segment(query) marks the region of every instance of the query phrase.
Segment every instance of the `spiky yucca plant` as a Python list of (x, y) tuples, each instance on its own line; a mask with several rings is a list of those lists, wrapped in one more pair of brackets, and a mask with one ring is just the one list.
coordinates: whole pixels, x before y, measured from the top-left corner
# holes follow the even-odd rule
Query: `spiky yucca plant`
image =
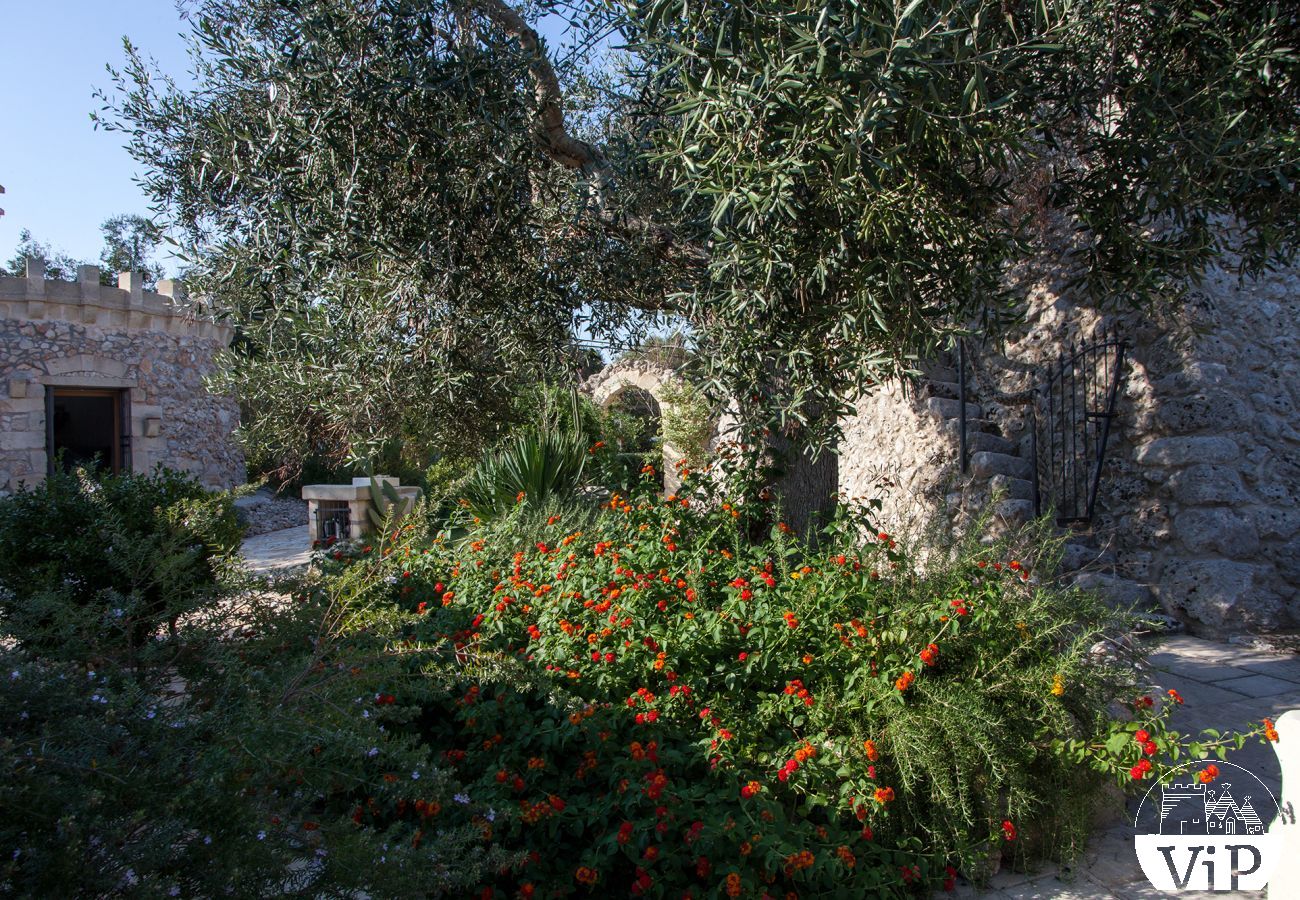
[(512, 437), (499, 450), (485, 457), (464, 484), (463, 495), (476, 515), (482, 518), (491, 518), (524, 500), (533, 503), (543, 503), (552, 497), (570, 494), (579, 486), (588, 457), (586, 439), (581, 433), (529, 430)]

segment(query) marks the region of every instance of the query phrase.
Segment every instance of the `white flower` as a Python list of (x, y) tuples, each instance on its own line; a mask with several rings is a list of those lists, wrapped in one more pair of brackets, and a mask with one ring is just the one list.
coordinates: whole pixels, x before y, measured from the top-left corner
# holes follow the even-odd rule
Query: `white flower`
[(469, 796), (464, 793), (458, 793), (453, 796), (453, 800), (458, 803), (464, 805), (468, 804), (470, 800)]
[(259, 831), (257, 834), (257, 840), (261, 841), (265, 839), (266, 835), (266, 831)]
[(13, 670), (10, 676), (11, 680), (18, 680), (20, 677), (20, 672), (17, 670)]
[(485, 817), (490, 824), (495, 821), (495, 810), (490, 807), (485, 815)]
[(379, 751), (377, 747), (373, 747), (367, 750), (365, 755), (369, 758), (373, 758), (378, 755)]
[(412, 780), (417, 780), (420, 778), (420, 774), (418, 770), (412, 772), (411, 776)]

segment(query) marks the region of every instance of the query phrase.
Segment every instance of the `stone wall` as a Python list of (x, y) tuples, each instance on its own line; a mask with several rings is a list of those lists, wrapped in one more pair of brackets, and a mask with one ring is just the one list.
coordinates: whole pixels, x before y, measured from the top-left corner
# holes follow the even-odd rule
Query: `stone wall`
[(131, 467), (139, 473), (160, 464), (191, 473), (209, 487), (229, 487), (244, 481), (243, 457), (229, 438), (238, 421), (238, 405), (232, 398), (209, 395), (202, 381), (212, 371), (214, 355), (230, 343), (231, 327), (202, 318), (194, 305), (184, 304), (177, 284), (161, 281), (158, 292), (145, 291), (139, 274), (122, 274), (118, 288), (100, 286), (98, 267), (81, 266), (78, 282), (47, 281), (40, 266), (29, 265), (27, 278), (0, 277), (0, 490), (14, 490), (21, 482), (38, 483), (47, 473), (45, 393), (48, 388), (67, 387), (118, 389), (129, 395)]
[(1215, 271), (1193, 292), (1178, 313), (1162, 319), (1134, 313), (1111, 317), (1070, 299), (1063, 272), (1025, 284), (1026, 321), (1001, 344), (971, 347), (967, 401), (973, 443), (990, 442), (988, 451), (972, 446), (970, 475), (959, 474), (950, 370), (918, 380), (907, 391), (897, 384), (859, 402), (858, 414), (847, 421), (841, 461), (841, 489), (847, 493), (886, 497), (882, 527), (900, 529), (934, 516), (967, 517), (995, 494), (1002, 498), (999, 518), (1019, 522), (1025, 514), (1030, 458), (1026, 392), (1040, 380), (1044, 367), (1068, 347), (1114, 327), (1128, 342), (1129, 363), (1106, 458), (1096, 512), (1090, 524), (1070, 530), (1066, 566), (1078, 581), (1122, 602), (1156, 606), (1207, 633), (1300, 627), (1300, 421), (1300, 276), (1289, 270), (1241, 284), (1235, 276)]

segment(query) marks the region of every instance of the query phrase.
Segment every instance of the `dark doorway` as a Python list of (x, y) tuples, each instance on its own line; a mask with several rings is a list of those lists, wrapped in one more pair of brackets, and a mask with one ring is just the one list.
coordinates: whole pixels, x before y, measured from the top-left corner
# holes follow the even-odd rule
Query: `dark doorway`
[(47, 448), (52, 472), (58, 452), (62, 451), (62, 465), (65, 470), (93, 466), (119, 473), (124, 469), (125, 429), (124, 391), (118, 390), (70, 388), (47, 388)]

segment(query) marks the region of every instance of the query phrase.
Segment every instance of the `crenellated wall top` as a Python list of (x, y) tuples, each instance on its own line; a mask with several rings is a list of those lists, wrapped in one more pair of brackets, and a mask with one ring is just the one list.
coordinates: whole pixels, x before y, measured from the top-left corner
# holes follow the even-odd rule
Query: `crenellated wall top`
[(142, 272), (120, 273), (117, 287), (100, 284), (100, 267), (91, 265), (79, 266), (77, 282), (46, 279), (42, 261), (28, 259), (26, 277), (0, 276), (0, 317), (21, 320), (56, 320), (103, 327), (191, 334), (228, 345), (233, 335), (233, 326), (204, 315), (200, 304), (187, 301), (183, 285), (178, 280), (159, 280), (156, 291), (145, 290)]

